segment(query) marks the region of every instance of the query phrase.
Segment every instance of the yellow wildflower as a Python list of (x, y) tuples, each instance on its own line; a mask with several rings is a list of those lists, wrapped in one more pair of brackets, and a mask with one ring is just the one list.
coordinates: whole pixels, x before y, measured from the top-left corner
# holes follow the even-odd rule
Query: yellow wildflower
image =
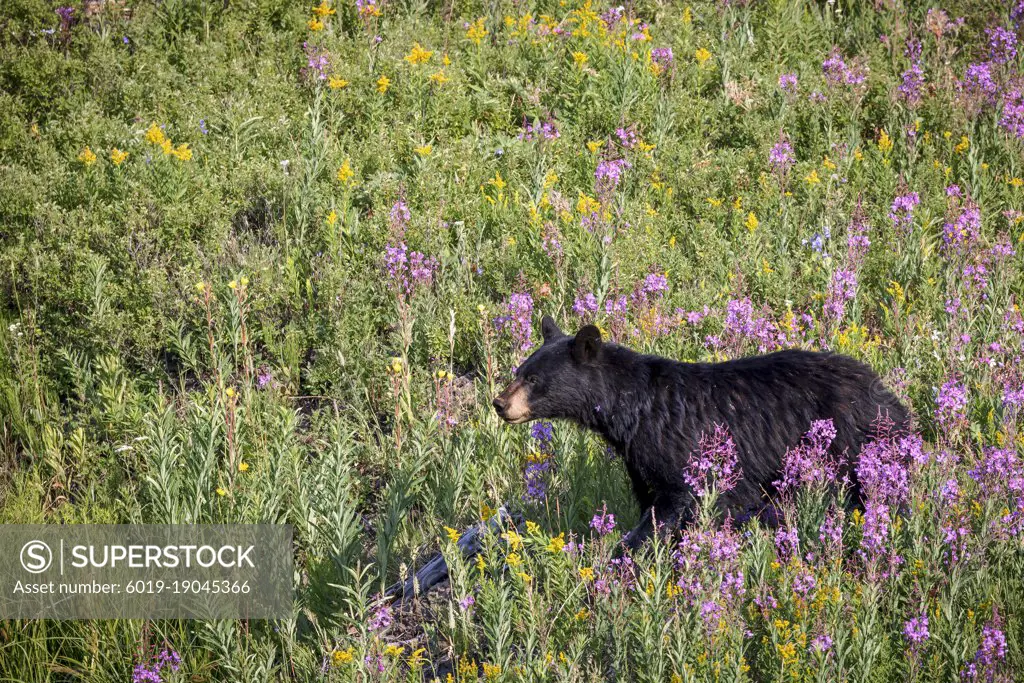
[(532, 582), (532, 577), (528, 574), (524, 572), (519, 572), (519, 574), (518, 574), (523, 581), (523, 582), (528, 584), (528, 583)]
[(427, 648), (419, 648), (411, 653), (409, 659), (409, 665), (413, 668), (417, 668), (421, 666), (423, 662), (423, 655)]
[(954, 150), (957, 154), (961, 154), (967, 151), (970, 147), (970, 142), (967, 136), (962, 136), (960, 141), (954, 148)]
[(506, 557), (506, 562), (510, 567), (516, 568), (520, 566), (522, 562), (520, 556), (515, 553), (509, 553)]
[(483, 674), (486, 679), (492, 679), (497, 678), (501, 674), (501, 670), (500, 666), (490, 664), (485, 662), (482, 664)]
[(446, 526), (444, 528), (447, 535), (450, 541), (454, 543), (457, 543), (460, 537), (460, 532), (453, 528)]
[(376, 82), (377, 87), (377, 91), (382, 94), (386, 93), (391, 83), (390, 79), (385, 75), (381, 75)]
[(328, 84), (331, 89), (343, 89), (349, 85), (349, 81), (335, 76), (331, 76), (328, 80)]
[(494, 177), (488, 180), (486, 184), (490, 185), (494, 187), (499, 190), (506, 188), (506, 183), (501, 176), (500, 172), (496, 172)]
[(234, 398), (236, 394), (235, 390), (232, 387), (228, 387), (225, 392), (225, 393), (228, 398)]
[(337, 178), (341, 183), (346, 185), (350, 183), (354, 176), (354, 170), (352, 169), (350, 159), (345, 159), (337, 173)]
[(247, 472), (249, 469), (249, 464), (243, 461), (244, 462), (240, 462), (238, 468), (240, 472)]
[(162, 129), (154, 122), (147, 131), (144, 138), (151, 143), (157, 145), (161, 145), (165, 139), (165, 135)]
[(519, 550), (522, 546), (522, 538), (515, 530), (510, 530), (502, 535), (502, 538), (507, 542), (510, 548), (514, 551)]
[(594, 578), (594, 572), (593, 568), (589, 567), (581, 567), (579, 571), (580, 576), (583, 581), (592, 581)]
[(402, 372), (403, 364), (401, 358), (396, 357), (392, 358), (389, 369), (393, 374), (397, 375)]
[(160, 147), (164, 155), (170, 155), (174, 153), (174, 148), (172, 143), (170, 139), (165, 138), (161, 144), (160, 142)]
[(754, 212), (749, 212), (745, 222), (745, 225), (750, 232), (754, 232), (758, 226), (759, 222)]
[(223, 497), (227, 495), (227, 490), (222, 487), (218, 487), (216, 490), (216, 494), (219, 496)]
[(326, 218), (326, 222), (329, 227), (333, 227), (336, 223), (338, 218), (337, 214), (335, 210), (331, 210), (329, 214), (328, 214)]
[(527, 532), (531, 535), (535, 535), (539, 533), (540, 529), (539, 525), (535, 522), (527, 520), (526, 523)]
[(447, 53), (445, 53), (442, 58), (442, 62), (443, 66), (447, 67), (451, 65), (451, 60)]
[(198, 293), (202, 293), (206, 290), (206, 286), (205, 282), (201, 281), (197, 283), (196, 282), (195, 289), (196, 289)]
[(385, 649), (385, 654), (392, 657), (396, 658), (400, 656), (404, 651), (404, 647), (393, 644), (389, 644)]
[(327, 0), (323, 0), (319, 5), (312, 8), (313, 13), (317, 16), (323, 17), (335, 14), (337, 10), (331, 8)]
[(881, 130), (878, 142), (878, 148), (883, 154), (887, 154), (893, 149), (893, 141), (885, 129)]
[(192, 159), (193, 153), (187, 143), (183, 143), (170, 153), (179, 160), (182, 161), (188, 161)]
[(96, 162), (97, 158), (94, 152), (87, 146), (80, 152), (77, 158), (82, 163), (87, 166), (91, 166)]
[(712, 53), (708, 50), (704, 48), (698, 48), (694, 54), (696, 61), (697, 59), (698, 64), (702, 65), (706, 62), (712, 57)]
[[(482, 521), (488, 521), (497, 511), (485, 503), (481, 503), (480, 508), (480, 514)], [(478, 306), (478, 310), (483, 309), (480, 311), (482, 316), (486, 314), (486, 309), (482, 306)]]
[(113, 148), (111, 151), (110, 156), (111, 161), (117, 166), (124, 162), (128, 158), (129, 154), (117, 148)]
[(715, 198), (709, 197), (708, 196), (707, 200), (709, 204), (713, 207), (719, 207), (723, 205), (723, 200)]
[(307, 27), (310, 31), (314, 31), (314, 32), (323, 30), (324, 26), (323, 22), (313, 16), (307, 23)]
[(332, 662), (334, 666), (342, 666), (351, 662), (354, 660), (354, 651), (351, 647), (346, 650), (335, 650), (332, 655)]
[(574, 63), (578, 67), (582, 67), (589, 59), (587, 54), (583, 52), (579, 51), (575, 51), (572, 55)]
[(592, 153), (596, 153), (606, 142), (603, 140), (596, 140), (592, 141), (588, 141), (586, 144), (587, 149)]
[(1019, 188), (1024, 185), (1024, 180), (1018, 177), (1014, 177), (1007, 182), (1014, 188)]
[(432, 152), (432, 144), (425, 144), (414, 148), (414, 151), (418, 156), (423, 157), (429, 156)]
[(812, 170), (810, 174), (805, 177), (805, 181), (810, 185), (817, 184), (821, 182), (821, 180), (818, 175), (816, 170)]
[(442, 85), (449, 81), (449, 80), (442, 70), (440, 70), (430, 75), (429, 78), (430, 82), (438, 85)]
[(684, 25), (688, 25), (692, 23), (692, 11), (690, 6), (685, 6), (682, 17), (682, 21)]
[(555, 553), (561, 552), (565, 546), (564, 531), (556, 537), (552, 537), (549, 542), (546, 549), (550, 552)]
[(485, 21), (485, 18), (481, 17), (470, 24), (466, 33), (466, 37), (476, 45), (480, 45), (484, 37), (488, 36), (488, 32), (484, 25)]
[(417, 65), (429, 61), (434, 53), (423, 48), (418, 42), (415, 42), (409, 54), (402, 58), (411, 65)]

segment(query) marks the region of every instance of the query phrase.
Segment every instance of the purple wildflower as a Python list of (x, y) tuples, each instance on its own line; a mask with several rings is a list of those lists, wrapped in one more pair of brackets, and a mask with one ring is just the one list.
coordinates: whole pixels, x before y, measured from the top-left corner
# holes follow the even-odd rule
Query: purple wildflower
[(921, 101), (921, 90), (924, 84), (924, 78), (923, 71), (919, 63), (915, 62), (901, 75), (902, 83), (897, 89), (905, 101), (912, 107), (918, 105)]
[(893, 199), (889, 216), (892, 221), (895, 228), (901, 227), (905, 230), (909, 230), (913, 223), (913, 210), (920, 202), (919, 194), (915, 192), (911, 192), (904, 195), (899, 195)]
[(795, 94), (798, 87), (798, 77), (796, 73), (785, 73), (780, 75), (778, 82), (779, 89), (788, 94)]
[(301, 71), (303, 77), (309, 81), (323, 81), (327, 79), (329, 70), (330, 56), (328, 52), (319, 46), (315, 45), (311, 45), (307, 42), (303, 42), (303, 49), (306, 55), (307, 61), (307, 65)]
[(495, 325), (500, 329), (508, 332), (519, 351), (525, 351), (531, 348), (533, 301), (532, 296), (526, 292), (511, 294), (506, 305), (508, 314), (495, 319)]
[(587, 292), (576, 298), (573, 305), (572, 309), (580, 318), (585, 318), (596, 313), (598, 309), (598, 305), (596, 297), (593, 293)]
[(837, 322), (843, 317), (847, 303), (856, 297), (858, 285), (857, 275), (853, 270), (840, 269), (833, 272), (824, 306), (825, 316)]
[(1008, 93), (1004, 99), (1003, 108), (999, 124), (1003, 128), (1018, 138), (1024, 137), (1024, 97), (1020, 89), (1014, 89)]
[(836, 436), (837, 432), (832, 419), (813, 421), (810, 428), (805, 435), (801, 444), (788, 450), (784, 457), (781, 479), (774, 482), (774, 486), (782, 493), (802, 487), (827, 486), (836, 483), (838, 474), (839, 462), (829, 451), (831, 445)]
[(597, 532), (600, 536), (604, 536), (612, 532), (616, 525), (615, 514), (607, 513), (607, 506), (603, 506), (601, 511), (595, 514), (590, 522), (589, 526)]
[(968, 403), (967, 387), (955, 379), (951, 379), (944, 383), (937, 392), (935, 418), (938, 426), (945, 430), (950, 430), (960, 427), (965, 427), (967, 423), (966, 411)]
[(1013, 60), (1017, 54), (1017, 37), (1014, 32), (1002, 27), (995, 27), (984, 31), (989, 39), (989, 49), (990, 59), (997, 64), (1005, 64)]
[(809, 648), (811, 652), (815, 652), (821, 654), (827, 653), (833, 647), (833, 640), (828, 634), (821, 634), (813, 639)]
[(381, 605), (372, 615), (368, 623), (368, 628), (372, 631), (379, 633), (389, 628), (393, 622), (393, 617), (391, 608), (387, 605)]
[(773, 172), (780, 176), (784, 176), (791, 168), (795, 160), (793, 155), (794, 153), (792, 146), (784, 135), (780, 135), (778, 142), (771, 149), (769, 155), (769, 163)]
[(921, 615), (905, 622), (903, 630), (904, 637), (910, 643), (912, 647), (919, 645), (928, 639), (930, 635), (929, 630), (929, 621), (927, 615)]
[(741, 474), (738, 459), (738, 451), (732, 438), (725, 426), (716, 425), (712, 435), (705, 434), (700, 437), (698, 450), (691, 455), (684, 470), (683, 479), (697, 496), (702, 497), (706, 496), (714, 489), (720, 494), (731, 490), (739, 480)]
[(459, 605), (461, 610), (466, 611), (475, 604), (475, 599), (473, 595), (467, 594), (466, 596), (459, 600)]
[(659, 67), (663, 71), (670, 71), (674, 64), (674, 55), (671, 47), (665, 47), (663, 48), (656, 48), (652, 49), (650, 54), (651, 62)]
[(599, 193), (609, 192), (615, 189), (618, 185), (624, 171), (633, 166), (625, 159), (618, 159), (610, 161), (605, 160), (599, 163), (595, 172), (595, 186)]

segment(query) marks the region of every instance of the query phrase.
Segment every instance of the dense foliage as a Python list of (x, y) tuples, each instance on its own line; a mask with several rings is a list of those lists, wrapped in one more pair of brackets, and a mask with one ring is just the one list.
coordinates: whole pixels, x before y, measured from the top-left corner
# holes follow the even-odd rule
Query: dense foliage
[[(1024, 236), (1024, 87), (1018, 41), (1024, 3), (960, 1), (942, 7), (904, 1), (632, 3), (625, 8), (575, 0), (327, 1), (317, 6), (268, 0), (92, 0), (62, 8), (41, 0), (7, 0), (0, 16), (0, 522), (288, 523), (295, 526), (295, 616), (283, 622), (0, 622), (0, 681), (66, 681), (444, 680), (1009, 681), (1024, 665), (1024, 467), (1019, 419), (1024, 397), (1021, 241)], [(635, 349), (690, 361), (723, 359), (790, 346), (836, 350), (870, 362), (914, 412), (919, 437), (878, 439), (857, 463), (867, 498), (863, 512), (848, 513), (830, 503), (836, 468), (824, 455), (832, 425), (816, 422), (787, 458), (778, 529), (714, 519), (710, 503), (731, 480), (729, 434), (710, 434), (689, 478), (702, 483), (701, 518), (678, 543), (655, 543), (636, 556), (612, 560), (616, 541), (637, 515), (621, 464), (598, 440), (567, 424), (507, 427), (490, 410), (490, 397), (540, 338), (535, 326), (546, 312), (568, 330), (588, 321)], [(454, 567), (451, 584), (400, 609), (383, 606), (374, 595), (440, 548)], [(453, 548), (459, 531), (504, 505), (525, 515), (524, 527), (491, 537), (479, 559), (462, 562)]]

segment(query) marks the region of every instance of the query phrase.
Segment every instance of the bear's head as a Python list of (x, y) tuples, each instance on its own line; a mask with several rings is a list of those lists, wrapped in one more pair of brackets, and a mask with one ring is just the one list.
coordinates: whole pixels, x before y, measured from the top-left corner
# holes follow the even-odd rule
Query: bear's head
[(591, 393), (589, 389), (597, 377), (602, 349), (601, 333), (595, 325), (586, 325), (574, 335), (565, 335), (548, 315), (542, 320), (543, 345), (524, 361), (517, 369), (515, 378), (493, 401), (493, 406), (500, 417), (510, 424), (518, 424), (537, 419), (570, 418), (580, 414)]

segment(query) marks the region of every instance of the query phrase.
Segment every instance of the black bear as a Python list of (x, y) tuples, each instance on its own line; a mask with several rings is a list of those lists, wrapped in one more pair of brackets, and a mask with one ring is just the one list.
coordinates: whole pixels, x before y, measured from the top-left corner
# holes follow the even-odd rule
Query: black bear
[(737, 448), (742, 479), (720, 499), (720, 509), (736, 516), (758, 509), (773, 492), (787, 449), (797, 445), (813, 421), (832, 418), (836, 432), (831, 451), (843, 457), (845, 475), (851, 477), (853, 496), (859, 495), (851, 464), (881, 417), (887, 417), (897, 431), (908, 429), (909, 413), (867, 364), (835, 353), (789, 350), (717, 363), (686, 363), (636, 352), (618, 344), (603, 342), (598, 328), (588, 324), (573, 336), (564, 334), (548, 315), (542, 321), (543, 345), (519, 366), (514, 380), (492, 403), (502, 419), (514, 425), (536, 419), (568, 419), (599, 433), (623, 458), (643, 519), (623, 540), (625, 547), (636, 548), (653, 532), (655, 520), (673, 530), (690, 521), (693, 498), (682, 474), (703, 433), (710, 435), (718, 424), (727, 428)]

